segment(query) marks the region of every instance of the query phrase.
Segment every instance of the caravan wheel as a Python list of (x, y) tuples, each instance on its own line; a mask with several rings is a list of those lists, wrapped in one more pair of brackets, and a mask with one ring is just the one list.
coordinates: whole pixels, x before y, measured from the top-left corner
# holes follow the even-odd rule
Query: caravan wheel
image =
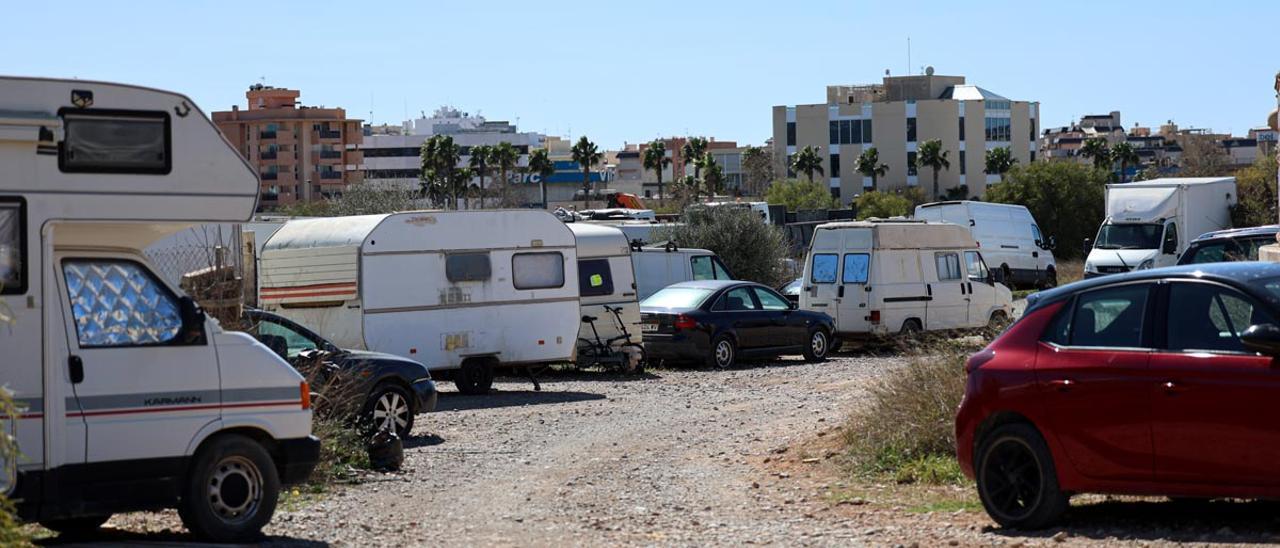
[(460, 370), (454, 373), (454, 382), (460, 393), (471, 395), (479, 395), (486, 394), (490, 391), (494, 377), (493, 366), (493, 361), (485, 359), (472, 359), (464, 362)]

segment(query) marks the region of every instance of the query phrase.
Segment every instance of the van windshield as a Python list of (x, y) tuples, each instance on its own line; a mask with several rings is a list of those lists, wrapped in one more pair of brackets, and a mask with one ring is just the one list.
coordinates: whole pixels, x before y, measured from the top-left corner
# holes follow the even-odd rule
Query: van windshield
[(641, 307), (648, 308), (687, 309), (698, 308), (707, 297), (713, 293), (712, 289), (681, 287), (667, 287), (650, 296), (640, 303)]
[(1160, 239), (1163, 227), (1161, 224), (1105, 224), (1100, 229), (1094, 247), (1098, 249), (1155, 249), (1160, 247)]

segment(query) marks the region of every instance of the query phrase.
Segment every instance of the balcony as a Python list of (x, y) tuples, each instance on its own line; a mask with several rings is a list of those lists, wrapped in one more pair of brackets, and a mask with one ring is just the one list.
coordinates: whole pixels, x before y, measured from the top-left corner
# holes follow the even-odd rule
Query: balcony
[(260, 131), (259, 134), (260, 139), (277, 139), (277, 131)]
[(319, 130), (319, 137), (322, 139), (340, 139), (342, 135), (340, 130)]
[(260, 159), (265, 160), (273, 160), (277, 159), (277, 151), (265, 151), (260, 153)]
[(321, 159), (336, 159), (342, 157), (342, 152), (335, 150), (321, 150), (319, 154)]
[(343, 174), (338, 171), (323, 171), (319, 173), (321, 179), (341, 179)]
[(278, 180), (278, 172), (264, 172), (260, 174), (262, 180)]

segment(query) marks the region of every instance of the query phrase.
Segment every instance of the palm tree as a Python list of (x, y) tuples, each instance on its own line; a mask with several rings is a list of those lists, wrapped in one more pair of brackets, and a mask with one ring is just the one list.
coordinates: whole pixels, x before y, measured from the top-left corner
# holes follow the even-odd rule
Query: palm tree
[(508, 196), (509, 173), (518, 166), (520, 153), (511, 143), (504, 141), (493, 147), (490, 156), (490, 161), (498, 167), (500, 175), (500, 183), (497, 190), (502, 198), (502, 202), (501, 206), (505, 207)]
[(485, 180), (490, 164), (491, 159), (493, 152), (493, 147), (486, 145), (477, 145), (471, 147), (469, 165), (479, 178), (479, 185), (478, 189), (479, 201), (479, 208), (484, 209), (484, 198), (486, 194), (486, 189)]
[(713, 197), (722, 193), (724, 180), (723, 169), (710, 153), (706, 153), (702, 162), (704, 170), (702, 183), (709, 197)]
[(872, 190), (878, 189), (878, 178), (885, 175), (889, 169), (889, 166), (880, 162), (878, 154), (878, 150), (874, 147), (869, 147), (862, 152), (857, 159), (856, 170), (865, 177), (870, 177), (872, 180)]
[(818, 151), (817, 147), (811, 146), (806, 146), (792, 159), (792, 170), (798, 173), (805, 173), (810, 182), (814, 182), (814, 173), (821, 175), (825, 175), (822, 165), (822, 158)]
[(917, 161), (920, 166), (931, 168), (933, 177), (933, 194), (935, 199), (940, 198), (939, 179), (939, 172), (943, 169), (949, 169), (950, 165), (948, 156), (950, 152), (942, 149), (942, 142), (938, 139), (932, 139), (924, 142), (919, 146)]
[(439, 176), (436, 163), (438, 156), (436, 149), (438, 140), (433, 137), (423, 142), (420, 148), (420, 196), (430, 199), (433, 205), (438, 207), (445, 199), (447, 192)]
[(423, 194), (432, 197), (433, 202), (439, 203), (451, 198), (454, 209), (458, 209), (458, 198), (466, 181), (459, 182), (457, 174), (457, 165), (460, 160), (460, 150), (451, 137), (446, 135), (436, 135), (427, 140), (420, 149), (420, 165), (422, 170)]
[(1135, 149), (1127, 142), (1122, 142), (1113, 146), (1110, 151), (1110, 155), (1113, 160), (1119, 163), (1120, 167), (1120, 172), (1119, 179), (1121, 183), (1127, 182), (1125, 173), (1128, 166), (1139, 164), (1140, 159)]
[(656, 139), (648, 144), (643, 154), (643, 167), (647, 170), (653, 170), (656, 174), (659, 198), (659, 202), (664, 202), (663, 170), (671, 164), (671, 160), (666, 154), (665, 142), (659, 139)]
[(1101, 138), (1091, 138), (1086, 140), (1080, 149), (1079, 154), (1084, 157), (1091, 159), (1095, 167), (1101, 169), (1108, 169), (1112, 163), (1111, 151), (1108, 147), (1106, 140)]
[(530, 173), (539, 175), (541, 202), (543, 208), (547, 208), (547, 194), (546, 189), (547, 179), (556, 172), (554, 162), (550, 160), (548, 151), (545, 149), (538, 149), (530, 152), (527, 169)]
[(997, 174), (1002, 182), (1003, 176), (1017, 163), (1017, 159), (1013, 157), (1009, 147), (998, 147), (987, 151), (984, 160), (986, 174)]
[(702, 137), (689, 137), (682, 148), (682, 154), (685, 164), (692, 163), (694, 168), (694, 178), (701, 181), (701, 164), (708, 146), (708, 140)]
[(590, 179), (591, 168), (601, 162), (602, 155), (598, 150), (597, 146), (584, 135), (575, 144), (571, 149), (573, 161), (577, 163), (582, 167), (583, 173), (584, 209), (589, 207), (591, 186)]

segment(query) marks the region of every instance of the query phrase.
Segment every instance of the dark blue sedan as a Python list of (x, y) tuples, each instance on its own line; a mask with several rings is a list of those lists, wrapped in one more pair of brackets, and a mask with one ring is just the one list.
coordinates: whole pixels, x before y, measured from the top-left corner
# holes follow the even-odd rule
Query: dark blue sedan
[(641, 302), (643, 340), (649, 360), (702, 362), (717, 368), (731, 368), (740, 357), (769, 357), (788, 354), (803, 354), (808, 361), (823, 361), (833, 346), (834, 321), (824, 313), (801, 310), (772, 288), (751, 282), (720, 280), (702, 280), (671, 284)]

